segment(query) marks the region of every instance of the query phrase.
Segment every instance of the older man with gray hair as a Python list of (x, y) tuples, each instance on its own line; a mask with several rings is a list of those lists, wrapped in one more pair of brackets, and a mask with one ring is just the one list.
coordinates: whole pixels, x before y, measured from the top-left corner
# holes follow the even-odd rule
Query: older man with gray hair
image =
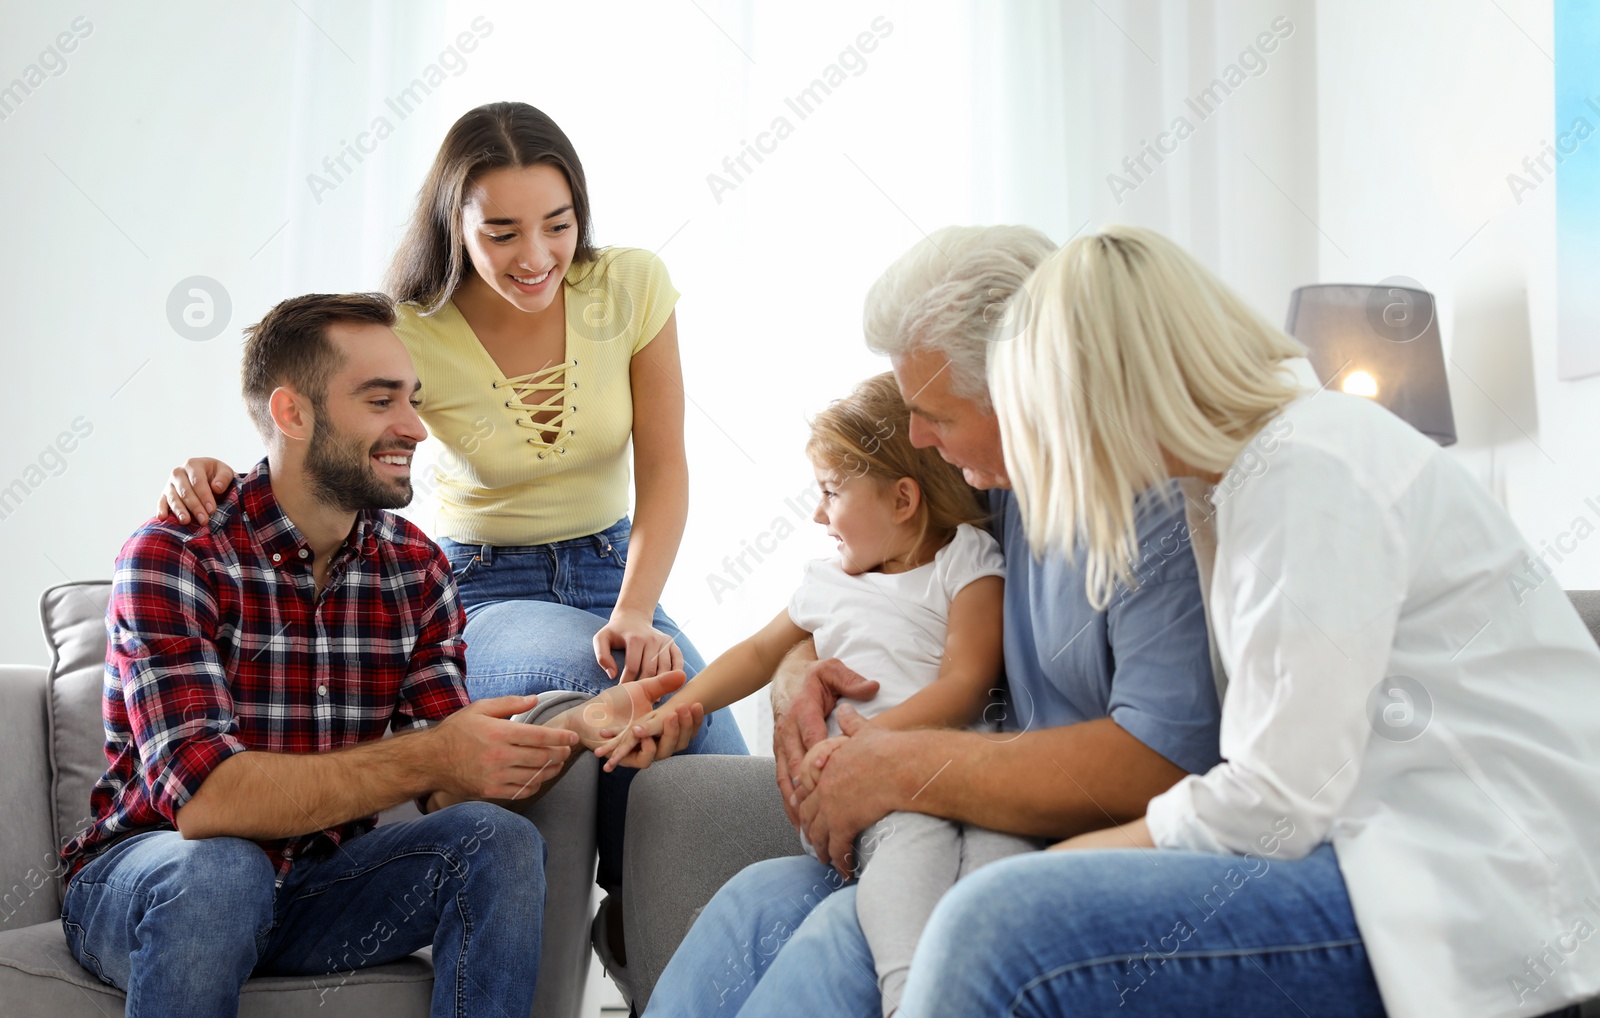
[[(951, 730), (891, 731), (844, 711), (840, 719), (849, 738), (831, 757), (812, 794), (800, 800), (793, 781), (806, 748), (828, 735), (823, 720), (841, 696), (871, 697), (877, 684), (833, 660), (811, 663), (804, 648), (790, 655), (773, 686), (778, 777), (791, 817), (807, 834), (819, 858), (800, 855), (753, 864), (724, 886), (706, 907), (655, 987), (647, 1016), (877, 1014), (881, 996), (849, 879), (854, 838), (866, 827), (901, 809), (1027, 837), (1056, 840), (1142, 816), (1149, 800), (1189, 774), (1217, 764), (1219, 707), (1196, 564), (1181, 507), (1152, 498), (1141, 512), (1136, 580), (1100, 612), (1088, 603), (1081, 569), (1064, 556), (1035, 560), (1022, 531), (986, 382), (987, 350), (1014, 335), (1026, 310), (1011, 299), (1054, 246), (1040, 231), (1021, 226), (947, 227), (921, 241), (890, 266), (868, 294), (864, 324), (869, 348), (889, 356), (910, 412), (913, 444), (934, 447), (977, 488), (990, 490), (991, 527), (1007, 558), (1004, 639), (1008, 702), (998, 733)], [(728, 958), (742, 959), (738, 980), (728, 980)], [(1030, 934), (1016, 929), (1019, 951)]]

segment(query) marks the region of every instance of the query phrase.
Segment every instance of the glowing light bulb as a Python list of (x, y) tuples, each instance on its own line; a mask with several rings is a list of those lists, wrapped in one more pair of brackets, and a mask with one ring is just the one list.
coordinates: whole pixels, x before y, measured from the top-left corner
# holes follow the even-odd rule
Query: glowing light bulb
[(1369, 372), (1362, 370), (1356, 370), (1348, 373), (1344, 378), (1341, 384), (1342, 390), (1347, 393), (1368, 398), (1376, 398), (1378, 391), (1377, 381)]

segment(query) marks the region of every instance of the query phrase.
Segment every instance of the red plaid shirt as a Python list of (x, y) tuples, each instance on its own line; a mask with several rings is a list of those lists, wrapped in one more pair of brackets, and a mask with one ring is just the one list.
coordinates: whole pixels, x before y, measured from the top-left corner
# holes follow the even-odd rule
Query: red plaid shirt
[[(277, 753), (322, 753), (381, 737), (387, 729), (421, 728), (465, 707), (463, 616), (445, 554), (418, 529), (387, 511), (364, 510), (334, 560), (321, 596), (315, 592), (311, 549), (277, 503), (265, 460), (230, 488), (203, 529), (163, 522), (148, 523), (125, 544), (117, 562), (107, 620), (109, 638), (103, 704), (108, 767), (91, 794), (92, 825), (62, 850), (71, 875), (114, 840), (133, 832), (175, 829), (175, 816), (222, 760), (249, 750)], [(376, 826), (373, 816), (318, 833), (260, 843), (283, 879), (296, 857), (321, 855)]]

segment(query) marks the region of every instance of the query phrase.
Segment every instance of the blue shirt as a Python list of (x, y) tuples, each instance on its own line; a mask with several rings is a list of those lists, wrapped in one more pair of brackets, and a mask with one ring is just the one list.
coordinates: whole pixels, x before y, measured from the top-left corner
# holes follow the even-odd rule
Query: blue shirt
[(1199, 580), (1180, 497), (1168, 505), (1153, 497), (1141, 502), (1138, 533), (1140, 549), (1134, 590), (1120, 586), (1105, 612), (1089, 605), (1082, 568), (1058, 553), (1036, 561), (1027, 543), (1015, 498), (1009, 490), (990, 491), (991, 529), (1004, 551), (1007, 570), (1004, 607), (1004, 660), (1010, 698), (1003, 729), (1030, 731), (1108, 718), (1163, 757), (1192, 773), (1203, 773), (1219, 762), (1219, 713)]

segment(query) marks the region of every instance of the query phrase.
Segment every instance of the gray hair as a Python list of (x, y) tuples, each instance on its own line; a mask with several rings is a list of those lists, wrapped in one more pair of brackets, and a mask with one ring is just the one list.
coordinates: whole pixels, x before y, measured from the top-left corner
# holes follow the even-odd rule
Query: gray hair
[(871, 287), (865, 300), (864, 331), (868, 347), (876, 354), (898, 357), (920, 349), (942, 353), (950, 362), (951, 392), (986, 409), (990, 406), (986, 364), (988, 349), (998, 333), (1013, 334), (1021, 323), (1010, 321), (1019, 311), (1008, 304), (1035, 268), (1057, 248), (1044, 233), (1028, 226), (955, 226), (938, 229), (898, 258)]

